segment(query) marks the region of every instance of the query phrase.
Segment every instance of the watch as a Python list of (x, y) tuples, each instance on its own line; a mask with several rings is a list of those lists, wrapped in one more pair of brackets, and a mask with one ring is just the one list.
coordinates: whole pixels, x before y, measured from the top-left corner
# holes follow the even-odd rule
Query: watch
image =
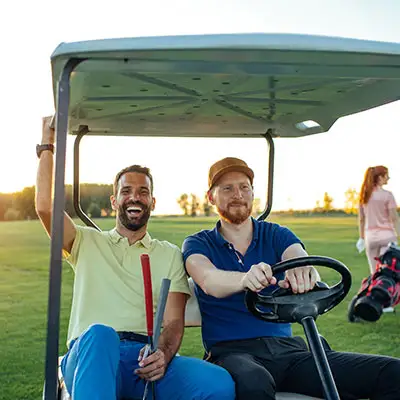
[(54, 145), (52, 144), (40, 144), (36, 145), (36, 153), (38, 158), (40, 158), (42, 152), (48, 150), (52, 152), (54, 155)]

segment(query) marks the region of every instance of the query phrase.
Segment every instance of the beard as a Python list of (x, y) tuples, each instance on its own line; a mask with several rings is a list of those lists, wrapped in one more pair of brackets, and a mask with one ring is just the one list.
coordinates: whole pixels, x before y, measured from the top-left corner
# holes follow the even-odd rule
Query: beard
[[(232, 224), (238, 225), (242, 223), (248, 219), (252, 212), (252, 204), (249, 205), (245, 202), (232, 202), (228, 204), (227, 209), (222, 209), (216, 206), (218, 212), (222, 219)], [(239, 205), (243, 206), (245, 207), (236, 207)]]
[[(150, 217), (151, 211), (151, 204), (147, 206), (141, 202), (137, 201), (135, 202), (130, 202), (120, 205), (118, 209), (118, 216), (119, 220), (123, 226), (127, 229), (132, 231), (136, 231), (140, 229), (147, 224)], [(134, 215), (130, 215), (127, 210), (127, 208), (133, 206), (141, 207), (142, 213), (138, 216)]]

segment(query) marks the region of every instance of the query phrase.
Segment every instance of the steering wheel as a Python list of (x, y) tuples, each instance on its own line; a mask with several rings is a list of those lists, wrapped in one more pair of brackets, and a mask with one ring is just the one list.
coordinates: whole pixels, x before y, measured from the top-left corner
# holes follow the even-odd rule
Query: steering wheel
[(321, 282), (317, 282), (313, 290), (302, 294), (294, 294), (291, 289), (278, 288), (266, 295), (248, 290), (245, 295), (245, 303), (249, 311), (256, 317), (265, 321), (283, 323), (300, 322), (305, 317), (310, 316), (314, 318), (330, 310), (342, 301), (350, 290), (352, 280), (349, 269), (342, 263), (337, 260), (328, 257), (316, 256), (307, 256), (283, 261), (272, 266), (273, 275), (284, 272), (291, 269), (308, 266), (323, 266), (335, 270), (341, 274), (341, 281), (330, 287), (325, 283)]

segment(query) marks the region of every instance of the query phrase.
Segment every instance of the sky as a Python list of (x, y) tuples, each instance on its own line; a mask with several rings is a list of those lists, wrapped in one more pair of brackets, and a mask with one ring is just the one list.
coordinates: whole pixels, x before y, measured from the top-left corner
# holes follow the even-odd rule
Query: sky
[[(324, 35), (392, 42), (400, 42), (400, 0), (371, 0), (302, 0), (227, 0), (123, 1), (103, 2), (86, 0), (62, 2), (58, 0), (39, 0), (32, 2), (24, 1), (7, 2), (1, 6), (0, 43), (2, 51), (0, 70), (2, 81), (2, 140), (0, 144), (0, 192), (12, 192), (35, 184), (37, 161), (34, 147), (41, 140), (41, 117), (55, 113), (51, 85), (50, 55), (59, 43), (93, 39), (190, 34), (235, 33), (290, 33)], [(322, 200), (325, 190), (334, 198), (334, 206), (342, 208), (347, 188), (353, 187), (359, 190), (367, 166), (383, 164), (389, 168), (391, 179), (388, 186), (400, 204), (400, 160), (399, 153), (400, 101), (338, 120), (329, 132), (304, 138), (275, 140), (276, 154), (273, 210), (313, 208), (317, 200)], [(89, 137), (81, 141), (81, 182), (112, 183), (116, 173), (125, 166), (136, 163), (151, 167), (155, 180), (156, 214), (180, 213), (176, 200), (181, 193), (194, 193), (203, 197), (207, 187), (208, 167), (219, 158), (234, 156), (244, 159), (255, 171), (255, 196), (265, 201), (265, 188), (267, 177), (267, 145), (264, 139), (250, 139), (222, 140), (134, 138), (103, 138)], [(66, 183), (72, 183), (72, 141), (68, 140)]]

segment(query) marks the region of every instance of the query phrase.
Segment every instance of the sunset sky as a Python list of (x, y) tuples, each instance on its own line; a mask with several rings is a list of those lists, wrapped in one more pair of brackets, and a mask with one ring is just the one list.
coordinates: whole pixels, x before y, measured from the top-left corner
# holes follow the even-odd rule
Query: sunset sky
[[(367, 1), (287, 0), (274, 1), (266, 0), (138, 1), (134, 0), (106, 2), (73, 0), (67, 2), (39, 0), (35, 2), (7, 2), (7, 10), (2, 9), (1, 39), (2, 57), (0, 68), (2, 79), (2, 140), (0, 146), (0, 192), (12, 192), (35, 184), (37, 160), (34, 147), (41, 139), (41, 117), (54, 113), (51, 85), (50, 56), (58, 43), (102, 38), (217, 33), (294, 33), (324, 35), (395, 42), (400, 42), (400, 2), (396, 0)], [(276, 152), (274, 210), (293, 208), (312, 208), (326, 190), (333, 198), (335, 207), (343, 207), (344, 193), (350, 186), (359, 189), (365, 169), (371, 165), (382, 164), (388, 166), (391, 178), (388, 186), (400, 204), (400, 160), (399, 153), (400, 101), (389, 105), (341, 119), (327, 133), (299, 139), (276, 139)], [(82, 139), (82, 155), (81, 182), (111, 183), (119, 169), (134, 163), (144, 164), (152, 169), (155, 181), (155, 192), (158, 213), (176, 213), (180, 211), (175, 199), (185, 192), (203, 196), (206, 189), (208, 167), (217, 159), (227, 156), (238, 156), (247, 161), (256, 173), (255, 186), (256, 196), (265, 200), (265, 187), (267, 173), (266, 142), (260, 139), (225, 141), (221, 140), (133, 138), (91, 138)], [(72, 182), (72, 141), (68, 145), (67, 184)], [(163, 161), (168, 153), (168, 162)]]

